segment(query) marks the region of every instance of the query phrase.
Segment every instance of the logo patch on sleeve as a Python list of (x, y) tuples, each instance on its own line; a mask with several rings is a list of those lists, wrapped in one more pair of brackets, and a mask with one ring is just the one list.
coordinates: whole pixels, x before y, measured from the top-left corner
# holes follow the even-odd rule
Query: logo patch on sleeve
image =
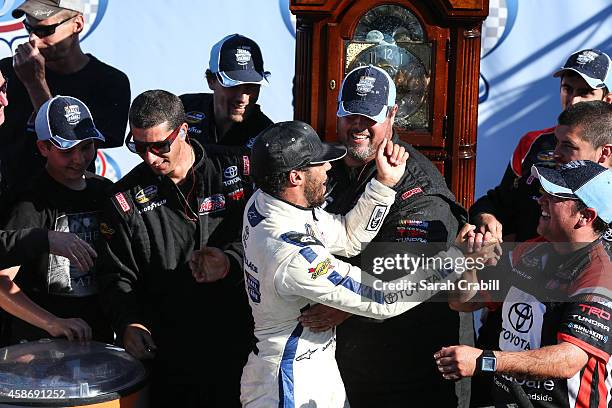
[(411, 197), (417, 194), (422, 193), (423, 193), (423, 191), (420, 187), (416, 187), (406, 191), (401, 195), (401, 199), (404, 200), (406, 200)]
[(127, 213), (129, 210), (130, 212), (130, 206), (127, 201), (123, 193), (120, 192), (115, 195), (115, 198), (119, 204), (122, 210)]
[(216, 212), (225, 209), (225, 197), (221, 194), (214, 194), (213, 196), (207, 197), (203, 199), (200, 205), (199, 212), (202, 215)]
[(377, 205), (372, 212), (372, 213), (367, 224), (366, 231), (376, 231), (381, 225), (388, 208), (387, 206)]
[(257, 210), (255, 204), (256, 203), (253, 203), (248, 210), (247, 214), (247, 218), (251, 227), (256, 227), (259, 223), (265, 219), (265, 217), (260, 214)]
[(325, 275), (333, 269), (333, 266), (330, 259), (328, 258), (327, 258), (323, 261), (318, 263), (315, 267), (311, 268), (308, 269), (308, 273), (309, 273), (312, 280), (316, 279), (321, 276)]
[(293, 231), (288, 232), (283, 234), (280, 237), (284, 242), (301, 247), (304, 247), (312, 245), (324, 246), (320, 241), (313, 236)]

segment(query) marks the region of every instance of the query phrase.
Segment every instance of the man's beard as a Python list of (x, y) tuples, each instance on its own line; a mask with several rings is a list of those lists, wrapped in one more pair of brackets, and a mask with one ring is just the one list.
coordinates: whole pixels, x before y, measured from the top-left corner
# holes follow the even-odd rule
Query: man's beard
[(325, 189), (320, 187), (320, 185), (315, 184), (312, 180), (312, 178), (308, 178), (305, 185), (304, 192), (305, 198), (307, 202), (309, 208), (320, 207), (325, 201)]
[(352, 158), (359, 161), (365, 162), (370, 160), (376, 152), (377, 148), (370, 143), (367, 147), (360, 147), (352, 145), (345, 146), (347, 149), (347, 155)]
[(237, 115), (231, 114), (229, 117), (230, 121), (234, 123), (240, 123), (244, 121), (245, 120), (246, 112), (246, 110), (244, 114)]

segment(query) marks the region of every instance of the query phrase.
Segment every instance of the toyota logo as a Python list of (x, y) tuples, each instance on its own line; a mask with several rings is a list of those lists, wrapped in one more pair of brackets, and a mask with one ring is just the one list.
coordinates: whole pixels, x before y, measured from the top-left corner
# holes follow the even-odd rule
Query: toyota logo
[(532, 306), (526, 303), (514, 303), (508, 313), (508, 318), (513, 328), (518, 332), (523, 333), (527, 333), (531, 328), (533, 324), (533, 311)]
[(233, 166), (226, 168), (224, 171), (224, 177), (227, 179), (231, 179), (235, 178), (238, 174), (238, 171), (237, 166)]

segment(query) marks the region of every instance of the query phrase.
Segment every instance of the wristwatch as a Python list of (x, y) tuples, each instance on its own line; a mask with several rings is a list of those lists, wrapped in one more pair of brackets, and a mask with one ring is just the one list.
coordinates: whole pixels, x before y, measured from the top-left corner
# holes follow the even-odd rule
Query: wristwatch
[(488, 373), (492, 373), (496, 372), (497, 366), (497, 360), (495, 354), (490, 350), (484, 350), (477, 360), (477, 370), (481, 372), (486, 374)]

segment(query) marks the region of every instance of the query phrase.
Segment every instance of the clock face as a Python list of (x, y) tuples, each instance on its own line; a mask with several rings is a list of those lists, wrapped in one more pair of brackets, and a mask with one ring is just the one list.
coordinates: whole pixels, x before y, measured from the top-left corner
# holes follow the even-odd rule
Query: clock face
[[(370, 45), (356, 54), (353, 59), (347, 60), (346, 73), (355, 68), (371, 64), (383, 68), (395, 82), (396, 87), (398, 111), (396, 115), (396, 125), (408, 128), (419, 128), (426, 127), (427, 115), (426, 103), (430, 78), (429, 72), (421, 60), (407, 48), (395, 45)], [(353, 46), (360, 48), (358, 43), (351, 43), (347, 48), (347, 59), (350, 58), (349, 49)]]
[(394, 44), (398, 42), (421, 42), (425, 41), (425, 36), (421, 25), (415, 15), (405, 8), (397, 5), (382, 5), (369, 10), (360, 20), (353, 38), (355, 41), (382, 42), (389, 44)]
[(397, 5), (381, 5), (368, 10), (360, 19), (352, 39), (345, 43), (345, 74), (357, 67), (371, 64), (385, 69), (396, 85), (398, 110), (395, 120), (395, 126), (407, 129), (429, 129), (429, 103), (428, 92), (431, 75), (431, 43), (427, 41), (423, 27), (416, 16), (407, 8)]

